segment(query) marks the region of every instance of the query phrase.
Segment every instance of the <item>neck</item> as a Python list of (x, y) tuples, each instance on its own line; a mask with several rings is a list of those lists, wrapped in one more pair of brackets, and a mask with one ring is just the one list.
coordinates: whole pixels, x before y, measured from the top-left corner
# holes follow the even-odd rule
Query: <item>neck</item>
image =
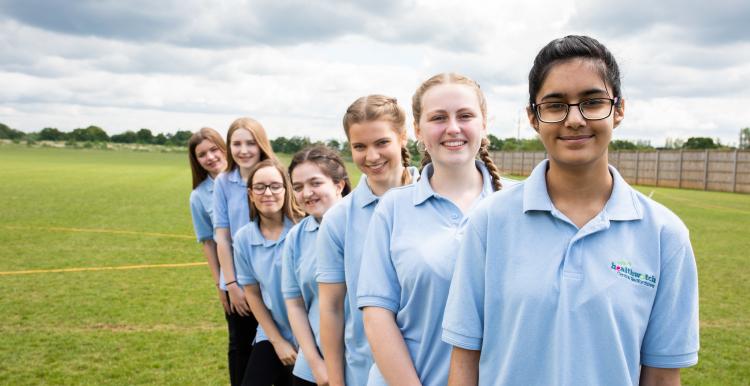
[(401, 165), (389, 178), (381, 182), (376, 183), (368, 178), (367, 183), (373, 193), (377, 196), (381, 196), (391, 188), (397, 187), (402, 185), (402, 178), (405, 167)]
[(474, 200), (481, 194), (483, 187), (483, 179), (481, 171), (478, 170), (472, 158), (471, 162), (463, 165), (449, 166), (440, 165), (433, 162), (433, 173), (429, 181), (431, 186), (434, 191), (442, 196), (449, 198), (465, 212), (469, 209)]
[(215, 180), (218, 175), (221, 172), (207, 172), (210, 177), (210, 178)]
[(608, 157), (603, 157), (603, 161), (592, 165), (571, 166), (563, 165), (550, 161), (546, 176), (547, 188), (550, 198), (555, 206), (573, 221), (580, 228), (603, 209), (611, 194), (613, 185), (613, 180), (606, 161)]
[(236, 167), (239, 168), (240, 175), (243, 182), (244, 180), (246, 183), (250, 175), (251, 169), (252, 168), (245, 168), (238, 166)]
[(280, 210), (279, 212), (269, 215), (260, 214), (260, 219), (259, 227), (264, 237), (268, 240), (277, 240), (279, 237), (284, 225), (283, 216)]

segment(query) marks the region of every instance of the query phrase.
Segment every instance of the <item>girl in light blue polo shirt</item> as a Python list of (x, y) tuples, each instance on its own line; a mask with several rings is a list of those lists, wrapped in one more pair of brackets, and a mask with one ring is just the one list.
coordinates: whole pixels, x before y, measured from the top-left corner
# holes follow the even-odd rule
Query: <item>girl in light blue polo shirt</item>
[(360, 386), (365, 385), (372, 362), (372, 357), (363, 328), (361, 312), (356, 306), (356, 293), (364, 238), (374, 209), (382, 195), (391, 188), (411, 183), (417, 179), (417, 169), (410, 166), (410, 154), (406, 146), (408, 140), (405, 125), (405, 115), (395, 98), (379, 95), (369, 95), (358, 99), (349, 106), (343, 120), (344, 130), (350, 143), (353, 161), (363, 174), (355, 190), (326, 213), (320, 226), (318, 241), (317, 279), (320, 293), (321, 342), (331, 386)]
[(248, 362), (242, 385), (265, 386), (291, 385), (291, 369), (295, 362), (297, 349), (287, 314), (281, 289), (281, 280), (282, 250), (286, 236), (289, 230), (303, 214), (298, 208), (294, 200), (290, 183), (285, 168), (274, 159), (267, 159), (257, 163), (250, 171), (248, 178), (250, 215), (252, 221), (244, 226), (236, 233), (234, 241), (234, 253), (238, 283), (243, 286), (247, 301), (262, 329), (258, 329), (255, 346)]
[(239, 229), (250, 221), (248, 202), (248, 194), (246, 182), (250, 171), (259, 161), (275, 157), (264, 128), (260, 123), (250, 118), (239, 118), (231, 124), (227, 133), (227, 144), (229, 148), (226, 171), (219, 175), (214, 183), (213, 202), (214, 237), (217, 247), (217, 252), (221, 268), (220, 288), (227, 292), (230, 303), (230, 310), (226, 315), (229, 333), (229, 363), (230, 379), (233, 386), (239, 385), (244, 377), (244, 372), (251, 353), (257, 327), (257, 322), (252, 314), (236, 278), (232, 250), (233, 236)]
[(539, 164), (524, 182), (483, 202), (472, 214), (465, 229), (443, 323), (443, 340), (453, 346), (450, 385), (632, 385), (679, 384), (679, 369), (696, 364), (698, 357), (698, 292), (696, 266), (686, 226), (671, 211), (631, 188), (614, 168), (608, 165), (608, 147), (613, 131), (624, 118), (625, 105), (622, 96), (618, 65), (609, 50), (596, 40), (585, 36), (569, 36), (552, 41), (539, 52), (529, 75), (529, 119), (548, 152), (548, 159)]
[(450, 346), (440, 341), (440, 327), (460, 237), (460, 225), (466, 213), (485, 197), (501, 187), (501, 180), (488, 152), (485, 99), (477, 83), (464, 76), (450, 73), (435, 75), (421, 84), (413, 98), (413, 111), (416, 136), (425, 149), (422, 172), (419, 181), (413, 185), (392, 189), (381, 200), (373, 215), (364, 246), (356, 304), (363, 309), (365, 330), (376, 362), (369, 374), (368, 385), (405, 384), (420, 384), (428, 386), (443, 386), (447, 383)]
[(301, 151), (294, 155), (289, 167), (289, 171), (296, 200), (308, 215), (298, 224), (294, 226), (287, 236), (283, 252), (282, 275), (282, 287), (293, 332), (300, 347), (293, 372), (294, 378), (294, 385), (309, 386), (328, 384), (327, 370), (321, 354), (320, 345), (318, 286), (315, 278), (317, 262), (316, 241), (320, 222), (325, 212), (351, 190), (347, 173), (344, 163), (336, 152), (324, 146), (315, 146)]

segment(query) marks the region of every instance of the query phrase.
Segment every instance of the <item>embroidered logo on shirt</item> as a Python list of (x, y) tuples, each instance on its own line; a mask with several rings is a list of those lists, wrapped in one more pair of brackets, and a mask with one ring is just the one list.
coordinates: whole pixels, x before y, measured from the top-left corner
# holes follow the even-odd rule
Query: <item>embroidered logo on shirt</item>
[(657, 276), (635, 271), (630, 262), (626, 260), (620, 260), (611, 262), (611, 269), (619, 276), (635, 283), (649, 287), (654, 288), (657, 281)]

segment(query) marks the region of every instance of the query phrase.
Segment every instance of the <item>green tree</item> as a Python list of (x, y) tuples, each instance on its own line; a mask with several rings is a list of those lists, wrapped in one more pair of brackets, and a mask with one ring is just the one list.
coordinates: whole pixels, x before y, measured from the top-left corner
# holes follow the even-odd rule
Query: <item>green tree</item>
[(683, 148), (688, 149), (714, 149), (719, 147), (719, 145), (715, 143), (713, 139), (708, 137), (691, 137), (683, 144)]
[(105, 142), (109, 140), (109, 136), (107, 134), (102, 128), (92, 125), (86, 128), (78, 128), (72, 131), (67, 137), (75, 141), (84, 142)]
[(136, 132), (137, 142), (138, 143), (146, 144), (150, 144), (154, 142), (154, 138), (153, 134), (150, 129), (144, 128), (142, 128)]
[(137, 139), (137, 137), (136, 133), (130, 130), (129, 130), (122, 133), (113, 135), (111, 137), (111, 141), (117, 143), (136, 143)]
[(500, 139), (492, 134), (489, 134), (488, 137), (489, 143), (490, 141), (489, 148), (491, 150), (502, 150), (503, 148), (503, 140)]
[(327, 140), (325, 145), (330, 148), (337, 151), (337, 152), (341, 150), (341, 142), (336, 139), (330, 139), (328, 140)]
[(192, 131), (183, 130), (179, 130), (173, 135), (167, 135), (168, 140), (168, 144), (179, 146), (186, 146), (189, 139), (192, 135)]
[(739, 148), (742, 149), (750, 149), (750, 127), (746, 127), (740, 130), (740, 141)]
[(166, 144), (168, 139), (167, 138), (163, 133), (160, 133), (154, 137), (153, 142), (155, 144), (161, 145), (165, 145)]
[(21, 131), (13, 129), (2, 123), (0, 123), (0, 139), (4, 139), (19, 140), (25, 137), (25, 133)]
[(63, 141), (67, 139), (67, 134), (61, 131), (56, 128), (52, 128), (46, 127), (48, 128), (44, 128), (39, 132), (38, 137), (39, 140), (56, 141)]

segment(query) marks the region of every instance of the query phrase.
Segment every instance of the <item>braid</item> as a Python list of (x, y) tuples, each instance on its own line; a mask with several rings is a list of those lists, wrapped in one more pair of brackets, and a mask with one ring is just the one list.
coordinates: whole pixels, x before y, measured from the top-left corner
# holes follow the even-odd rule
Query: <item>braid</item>
[(479, 154), (481, 161), (483, 161), (488, 170), (492, 180), (493, 190), (497, 191), (502, 189), (502, 185), (500, 179), (499, 171), (497, 167), (490, 156), (489, 151), (489, 141), (487, 138), (483, 138), (480, 145)]
[(431, 158), (430, 154), (426, 151), (424, 151), (423, 154), (420, 167), (420, 173), (428, 163), (431, 163)]
[(402, 146), (401, 150), (402, 162), (404, 169), (402, 173), (402, 185), (405, 185), (411, 182), (411, 177), (408, 169), (411, 164), (411, 156), (409, 151), (406, 146)]

